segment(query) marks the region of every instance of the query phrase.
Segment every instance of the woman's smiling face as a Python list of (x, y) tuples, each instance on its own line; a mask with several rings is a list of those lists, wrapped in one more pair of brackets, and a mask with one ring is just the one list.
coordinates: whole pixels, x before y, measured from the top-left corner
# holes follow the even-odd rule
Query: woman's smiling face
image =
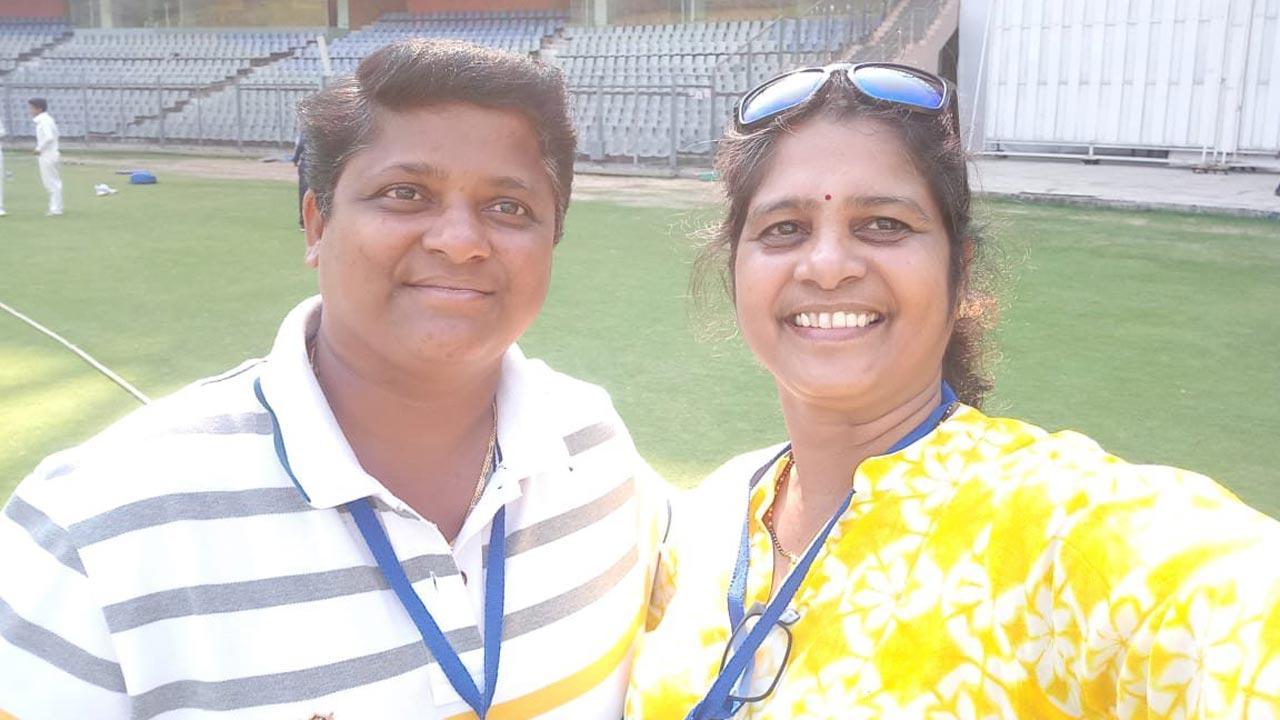
[(405, 367), (419, 368), (428, 363), (494, 363), (535, 319), (548, 292), (556, 227), (556, 199), (533, 125), (518, 112), (452, 103), (379, 115), (376, 140), (351, 158), (334, 189), (332, 210), (328, 219), (311, 210), (309, 259), (318, 266), (327, 332), (350, 358), (354, 353), (371, 354)]
[(949, 288), (949, 243), (942, 213), (925, 179), (919, 175), (897, 131), (880, 121), (860, 119), (838, 121), (817, 117), (780, 136), (761, 182), (750, 202), (736, 248), (733, 267), (737, 320), (747, 344), (774, 376), (780, 391), (803, 401), (851, 411), (866, 419), (882, 415), (941, 379), (941, 365), (953, 325), (952, 293)]

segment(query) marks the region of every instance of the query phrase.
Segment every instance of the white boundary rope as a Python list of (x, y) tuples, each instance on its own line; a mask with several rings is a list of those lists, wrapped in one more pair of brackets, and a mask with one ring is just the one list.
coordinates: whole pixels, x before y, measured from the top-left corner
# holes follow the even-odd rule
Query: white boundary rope
[(0, 301), (0, 308), (59, 343), (75, 354), (100, 373), (115, 383), (143, 404), (148, 404), (151, 399), (138, 389), (75, 345), (71, 343), (53, 331), (4, 303)]

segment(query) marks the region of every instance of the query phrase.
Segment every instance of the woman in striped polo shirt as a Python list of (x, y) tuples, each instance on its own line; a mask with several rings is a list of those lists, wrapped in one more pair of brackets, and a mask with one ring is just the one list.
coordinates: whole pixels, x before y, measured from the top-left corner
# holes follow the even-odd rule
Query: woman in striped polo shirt
[(558, 70), (525, 57), (460, 43), (409, 40), (384, 47), (302, 105), (309, 190), (305, 197), (306, 262), (318, 269), (320, 296), (300, 303), (284, 320), (270, 354), (155, 402), (78, 448), (51, 457), (20, 485), (0, 516), (0, 712), (23, 720), (234, 717), (238, 720), (483, 718), (617, 718), (621, 711), (634, 639), (645, 618), (658, 547), (668, 515), (660, 483), (638, 455), (606, 392), (526, 358), (515, 344), (542, 307), (570, 193), (575, 146), (565, 89)]
[(871, 63), (799, 70), (746, 94), (716, 158), (730, 204), (709, 261), (725, 263), (742, 337), (775, 379), (789, 442), (734, 458), (705, 481), (676, 521), (667, 580), (674, 588), (657, 629), (643, 638), (625, 716), (636, 720), (728, 718), (1280, 718), (1280, 524), (1251, 509), (1208, 478), (1173, 468), (1127, 464), (1075, 432), (1050, 433), (1018, 420), (989, 417), (977, 409), (992, 384), (981, 363), (989, 309), (975, 269), (984, 245), (970, 218), (970, 194), (950, 86), (933, 75), (905, 66)]

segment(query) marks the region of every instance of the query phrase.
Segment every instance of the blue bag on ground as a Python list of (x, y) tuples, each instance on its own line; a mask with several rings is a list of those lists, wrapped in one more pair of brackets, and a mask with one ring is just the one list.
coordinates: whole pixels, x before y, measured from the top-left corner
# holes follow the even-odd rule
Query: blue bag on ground
[(148, 171), (139, 170), (130, 174), (129, 180), (130, 184), (153, 184), (157, 183), (157, 179), (154, 174)]

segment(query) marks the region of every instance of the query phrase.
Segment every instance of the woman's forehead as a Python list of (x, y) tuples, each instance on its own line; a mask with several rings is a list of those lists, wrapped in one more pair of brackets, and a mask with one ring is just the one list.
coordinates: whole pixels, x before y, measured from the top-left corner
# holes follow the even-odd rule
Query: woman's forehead
[[(483, 143), (499, 143), (509, 141), (537, 148), (538, 134), (531, 120), (517, 109), (489, 107), (463, 102), (443, 102), (402, 109), (375, 108), (372, 113), (372, 125), (371, 144), (384, 143), (401, 146), (447, 145), (454, 141), (479, 141)], [(428, 143), (432, 138), (444, 138), (442, 143)], [(498, 136), (487, 136), (486, 132), (501, 130)]]
[(842, 200), (857, 196), (912, 197), (919, 203), (932, 200), (928, 182), (919, 171), (899, 131), (882, 120), (866, 118), (838, 119), (817, 117), (779, 136), (751, 203), (752, 207), (779, 202), (782, 197), (797, 194), (816, 200)]
[(526, 185), (534, 186), (549, 183), (538, 136), (531, 122), (520, 111), (461, 103), (450, 103), (397, 111), (382, 110), (375, 114), (375, 125), (371, 141), (350, 160), (364, 172), (382, 172), (385, 168), (399, 166), (425, 168), (438, 175), (462, 172), (507, 177), (521, 178)]

